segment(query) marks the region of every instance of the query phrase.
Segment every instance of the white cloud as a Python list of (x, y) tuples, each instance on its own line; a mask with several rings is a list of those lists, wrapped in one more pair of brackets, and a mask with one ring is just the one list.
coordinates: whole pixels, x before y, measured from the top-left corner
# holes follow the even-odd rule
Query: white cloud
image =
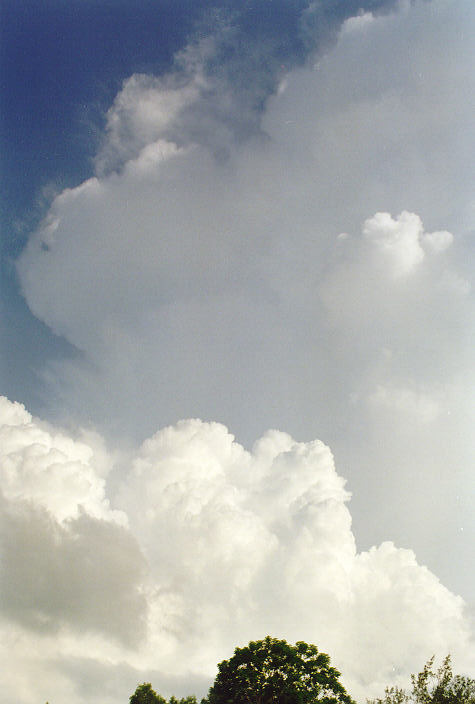
[(423, 244), (436, 253), (442, 252), (452, 245), (453, 241), (453, 236), (450, 232), (444, 231), (437, 231), (432, 233), (424, 233), (423, 238)]
[(105, 492), (104, 479), (92, 468), (93, 451), (90, 446), (72, 439), (56, 431), (52, 433), (34, 421), (21, 404), (13, 404), (0, 396), (0, 465), (2, 476), (1, 486), (3, 494), (8, 500), (18, 500), (32, 502), (46, 509), (60, 522), (80, 516), (83, 511), (96, 518), (112, 520), (118, 523), (125, 523), (125, 517), (116, 511), (111, 511)]
[(179, 114), (188, 105), (197, 100), (199, 93), (199, 73), (179, 83), (171, 77), (159, 78), (143, 74), (135, 74), (126, 80), (107, 114), (106, 135), (103, 147), (96, 161), (96, 166), (99, 173), (121, 166), (138, 155), (143, 148), (165, 138), (172, 130)]
[(421, 238), (423, 234), (422, 222), (416, 214), (403, 211), (394, 221), (389, 213), (376, 213), (373, 217), (366, 220), (363, 226), (363, 233), (365, 237), (373, 246), (379, 256), (388, 267), (395, 278), (403, 277), (413, 272), (424, 259), (424, 251), (421, 246)]
[(371, 12), (363, 12), (355, 16), (348, 18), (343, 24), (341, 28), (341, 34), (364, 31), (365, 28), (373, 22), (375, 18)]
[[(335, 255), (330, 246), (339, 231), (355, 232), (366, 219), (369, 252), (395, 279), (432, 267), (434, 271), (413, 295), (424, 297), (441, 275), (453, 281), (462, 276), (443, 262), (458, 255), (448, 231), (424, 232), (419, 228), (448, 227), (461, 242), (468, 222), (470, 132), (466, 65), (471, 62), (467, 45), (453, 38), (459, 24), (467, 22), (462, 8), (447, 21), (444, 5), (421, 5), (365, 23), (365, 38), (358, 32), (343, 33), (337, 46), (322, 60), (318, 71), (298, 70), (287, 76), (287, 88), (271, 101), (262, 121), (270, 140), (236, 148), (228, 143), (232, 155), (224, 163), (211, 157), (200, 133), (188, 129), (193, 121), (211, 130), (216, 118), (201, 110), (205, 97), (201, 66), (212, 47), (195, 47), (183, 58), (184, 73), (161, 79), (137, 75), (126, 81), (109, 114), (109, 128), (104, 149), (121, 153), (122, 173), (94, 178), (54, 199), (48, 221), (31, 239), (18, 265), (23, 290), (34, 313), (85, 353), (100, 368), (110, 393), (116, 396), (110, 407), (134, 410), (122, 426), (133, 427), (138, 412), (144, 419), (171, 408), (162, 423), (191, 413), (231, 419), (238, 390), (231, 385), (237, 364), (227, 348), (242, 349), (243, 382), (252, 404), (272, 398), (284, 375), (285, 351), (278, 352), (287, 333), (309, 323), (324, 330), (327, 320), (317, 304), (319, 283), (333, 273)], [(64, 363), (60, 394), (72, 383), (67, 405), (95, 407), (95, 416), (104, 418), (102, 386), (78, 363)], [(301, 384), (317, 395), (323, 372), (318, 370), (321, 352), (308, 341), (304, 357), (316, 360), (313, 384), (305, 363), (299, 364)], [(211, 376), (223, 367), (223, 383), (231, 386), (220, 398), (209, 398), (215, 383)], [(438, 39), (445, 33), (454, 51), (440, 55)], [(147, 370), (149, 395), (137, 378), (140, 369)], [(250, 424), (235, 417), (246, 436), (252, 438)], [(311, 407), (296, 409), (295, 416), (310, 416)], [(186, 394), (189, 407), (172, 408)], [(261, 356), (268, 375), (255, 371)], [(120, 361), (131, 354), (128, 370)], [(404, 322), (398, 317), (397, 327), (404, 334)], [(433, 263), (431, 253), (445, 254)], [(121, 403), (135, 396), (133, 404)]]
[(110, 508), (102, 475), (104, 462), (102, 455), (95, 457), (93, 448), (37, 421), (19, 404), (13, 404), (0, 396), (0, 479), (1, 500), (0, 515), (2, 543), (1, 578), (2, 616), (29, 628), (49, 632), (68, 627), (81, 631), (98, 630), (127, 641), (134, 640), (143, 630), (146, 605), (139, 588), (144, 574), (145, 565), (137, 544), (126, 528), (127, 519), (124, 513)]
[[(107, 703), (128, 697), (138, 681), (166, 671), (165, 686), (184, 694), (191, 685), (205, 688), (214, 675), (215, 665), (237, 645), (270, 632), (292, 640), (305, 639), (330, 652), (354, 697), (377, 695), (384, 684), (403, 681), (426, 654), (452, 652), (460, 668), (469, 668), (475, 655), (462, 600), (449, 592), (410, 552), (386, 543), (367, 552), (356, 552), (344, 480), (337, 474), (330, 449), (320, 442), (298, 443), (285, 433), (270, 431), (247, 453), (221, 424), (190, 420), (161, 430), (145, 442), (132, 459), (112, 502), (127, 513), (129, 530), (110, 520), (98, 520), (87, 513), (60, 523), (44, 507), (41, 495), (32, 493), (28, 501), (18, 497), (2, 500), (2, 609), (0, 615), (1, 639), (8, 651), (9, 634), (16, 633), (17, 648), (5, 654), (10, 668), (17, 672), (16, 703), (25, 704), (65, 691), (73, 704), (104, 702), (103, 687), (84, 689), (83, 673), (94, 667), (120, 683), (104, 698)], [(15, 445), (35, 447), (25, 411), (3, 399), (4, 435), (15, 434)], [(60, 484), (55, 488), (68, 502), (75, 491), (83, 501), (81, 486)], [(25, 464), (24, 481), (43, 473), (48, 481), (48, 469)], [(1, 676), (9, 704), (14, 701), (7, 671)]]
[(437, 400), (422, 393), (419, 393), (411, 389), (391, 388), (379, 386), (369, 398), (370, 403), (380, 409), (386, 409), (400, 413), (412, 419), (416, 422), (429, 423), (435, 420), (441, 412), (441, 404)]

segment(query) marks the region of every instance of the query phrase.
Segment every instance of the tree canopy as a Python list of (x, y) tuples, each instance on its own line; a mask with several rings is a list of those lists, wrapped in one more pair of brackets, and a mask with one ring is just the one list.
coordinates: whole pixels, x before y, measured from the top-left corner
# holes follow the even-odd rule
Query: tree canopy
[(198, 704), (195, 696), (189, 696), (179, 699), (173, 696), (168, 701), (153, 690), (150, 683), (142, 683), (144, 684), (138, 685), (134, 693), (129, 700), (130, 704)]
[(330, 665), (330, 659), (328, 655), (319, 652), (316, 646), (301, 642), (291, 645), (285, 641), (267, 636), (264, 640), (252, 641), (245, 648), (236, 648), (233, 657), (220, 663), (218, 667), (218, 674), (208, 694), (208, 704), (314, 704), (355, 704), (338, 680), (340, 673)]
[(156, 693), (152, 688), (151, 683), (142, 683), (144, 684), (138, 685), (134, 693), (129, 700), (130, 704), (167, 704), (165, 699)]
[(452, 670), (449, 654), (438, 669), (434, 671), (434, 656), (429, 660), (419, 674), (410, 676), (412, 688), (410, 693), (397, 687), (386, 688), (384, 698), (368, 700), (368, 704), (475, 704), (475, 680), (461, 675), (454, 676)]

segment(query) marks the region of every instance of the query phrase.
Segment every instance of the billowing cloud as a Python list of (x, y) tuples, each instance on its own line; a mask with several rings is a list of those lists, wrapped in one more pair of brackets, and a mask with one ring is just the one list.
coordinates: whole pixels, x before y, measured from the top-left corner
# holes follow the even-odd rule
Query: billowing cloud
[(117, 522), (124, 523), (125, 517), (116, 512), (112, 512), (105, 497), (104, 480), (100, 472), (100, 462), (96, 462), (97, 469), (92, 468), (90, 462), (94, 455), (92, 448), (81, 442), (75, 442), (63, 434), (49, 430), (47, 426), (35, 423), (30, 415), (20, 403), (12, 404), (4, 398), (0, 398), (0, 411), (2, 419), (1, 435), (2, 479), (2, 490), (6, 499), (30, 501), (48, 510), (60, 523), (69, 518), (77, 518), (83, 511), (96, 518), (111, 518)]
[(266, 3), (240, 4), (218, 0), (205, 9), (201, 8), (201, 16), (185, 47), (175, 55), (171, 69), (159, 78), (137, 73), (125, 80), (122, 89), (107, 114), (106, 139), (96, 161), (99, 172), (120, 168), (140, 148), (160, 137), (183, 144), (198, 143), (205, 145), (220, 158), (228, 154), (232, 145), (241, 143), (261, 131), (261, 117), (268, 98), (279, 90), (279, 83), (288, 71), (305, 63), (308, 56), (326, 49), (336, 41), (339, 29), (347, 18), (361, 11), (369, 4), (373, 13), (387, 13), (397, 4), (397, 0), (372, 0), (368, 3), (348, 1), (340, 6), (333, 3), (296, 0), (291, 3), (279, 0), (269, 7)]
[[(449, 495), (452, 542), (465, 545), (470, 511), (459, 507), (473, 446), (469, 390), (472, 374), (470, 334), (473, 327), (472, 274), (468, 267), (473, 209), (470, 174), (473, 137), (471, 95), (473, 44), (467, 40), (474, 13), (466, 2), (449, 9), (444, 2), (401, 4), (395, 12), (381, 17), (368, 13), (346, 21), (333, 48), (300, 68), (274, 74), (280, 87), (259, 112), (259, 130), (247, 130), (247, 142), (229, 134), (221, 104), (233, 84), (219, 69), (217, 58), (233, 32), (222, 25), (214, 37), (192, 43), (166, 77), (134, 76), (128, 79), (111, 107), (96, 176), (58, 195), (17, 263), (24, 295), (33, 313), (82, 352), (77, 357), (53, 363), (43, 372), (55, 402), (47, 407), (50, 419), (96, 424), (111, 437), (141, 441), (160, 427), (190, 416), (221, 420), (249, 445), (270, 426), (285, 428), (299, 437), (322, 437), (330, 443), (355, 482), (355, 517), (367, 546), (392, 534), (409, 546), (410, 538), (447, 581), (453, 577), (448, 550), (440, 550), (412, 511), (401, 521), (383, 508), (396, 495), (405, 507), (414, 503), (409, 476), (432, 488), (433, 501)], [(409, 420), (418, 404), (425, 423), (413, 425)], [(390, 437), (395, 423), (404, 442), (400, 445)], [(207, 138), (218, 133), (224, 152)], [(369, 520), (366, 496), (373, 496)], [(444, 476), (455, 477), (449, 490)], [(441, 532), (447, 516), (433, 529)], [(373, 482), (384, 471), (384, 482)]]
[[(415, 300), (436, 302), (431, 290), (444, 281), (448, 306), (467, 285), (455, 264), (461, 258), (471, 216), (469, 185), (470, 104), (465, 69), (471, 62), (466, 44), (452, 40), (459, 25), (470, 20), (463, 8), (447, 17), (446, 9), (418, 4), (387, 17), (362, 16), (345, 24), (336, 48), (314, 66), (291, 72), (262, 116), (261, 135), (238, 147), (228, 139), (228, 157), (223, 160), (189, 124), (216, 131), (213, 107), (223, 93), (203, 89), (210, 79), (202, 63), (218, 49), (208, 42), (196, 60), (181, 58), (182, 71), (158, 78), (137, 74), (126, 81), (108, 114), (108, 127), (101, 158), (121, 165), (57, 196), (43, 225), (32, 237), (18, 264), (22, 288), (33, 313), (84, 353), (97, 368), (85, 367), (81, 360), (54, 367), (53, 377), (62, 376), (57, 391), (77, 413), (85, 405), (95, 418), (112, 417), (112, 422), (142, 438), (154, 429), (153, 417), (164, 423), (192, 414), (232, 420), (249, 440), (265, 429), (265, 408), (288, 393), (280, 379), (288, 378), (289, 335), (298, 342), (292, 383), (311, 390), (311, 403), (301, 401), (295, 415), (309, 417), (328, 371), (326, 361), (334, 352), (325, 308), (319, 305), (321, 280), (334, 280), (342, 252), (355, 280), (356, 292), (339, 280), (333, 299), (349, 320), (354, 298), (362, 299), (367, 282), (378, 276), (381, 289), (385, 289), (385, 273), (396, 278), (419, 272), (412, 285)], [(334, 244), (338, 232), (359, 232), (362, 222), (370, 261), (365, 269), (348, 260), (353, 241), (340, 248)], [(401, 340), (414, 333), (411, 324), (391, 315), (407, 309), (407, 299), (401, 289), (389, 313), (380, 309), (377, 316), (400, 332)], [(259, 397), (267, 401), (252, 429), (236, 399), (241, 391), (259, 411)], [(97, 371), (116, 401), (105, 405)], [(344, 374), (354, 365), (354, 357), (338, 360)], [(453, 52), (440, 57), (439, 45), (452, 41)], [(281, 420), (284, 428), (296, 421), (291, 411)], [(320, 329), (318, 342), (304, 331), (310, 327)], [(416, 353), (408, 357), (410, 372), (418, 362)], [(148, 423), (144, 433), (137, 418)], [(428, 324), (434, 313), (426, 311)]]
[[(248, 453), (221, 424), (189, 420), (158, 431), (130, 458), (121, 482), (109, 499), (127, 518), (127, 528), (117, 524), (111, 513), (99, 520), (83, 509), (78, 517), (57, 520), (53, 512), (46, 509), (40, 492), (14, 496), (2, 478), (2, 521), (2, 633), (16, 629), (18, 646), (7, 658), (22, 675), (22, 692), (15, 701), (26, 704), (65, 689), (75, 704), (104, 701), (104, 687), (84, 689), (82, 672), (95, 669), (114, 679), (122, 671), (115, 687), (106, 686), (106, 702), (127, 698), (132, 681), (154, 676), (162, 688), (200, 687), (202, 692), (212, 679), (216, 663), (231, 652), (235, 645), (271, 632), (292, 640), (307, 639), (329, 652), (344, 673), (346, 686), (358, 697), (377, 693), (386, 682), (402, 682), (423, 654), (452, 652), (460, 667), (469, 669), (474, 653), (462, 599), (449, 592), (430, 571), (418, 564), (413, 552), (385, 543), (366, 552), (357, 552), (344, 480), (337, 474), (331, 452), (320, 440), (301, 444), (282, 432), (268, 431)], [(3, 468), (14, 447), (22, 446), (24, 458), (37, 447), (31, 430), (39, 426), (21, 407), (2, 398), (2, 435), (11, 444), (2, 457)], [(76, 493), (78, 505), (86, 506), (82, 483), (58, 482), (53, 490), (71, 504)], [(50, 481), (49, 466), (22, 460), (24, 482)], [(86, 477), (95, 471), (92, 447), (88, 459), (77, 471)], [(32, 686), (38, 670), (49, 673), (36, 692)], [(69, 467), (63, 456), (56, 464), (56, 473), (68, 475)], [(69, 438), (69, 456), (78, 443)]]

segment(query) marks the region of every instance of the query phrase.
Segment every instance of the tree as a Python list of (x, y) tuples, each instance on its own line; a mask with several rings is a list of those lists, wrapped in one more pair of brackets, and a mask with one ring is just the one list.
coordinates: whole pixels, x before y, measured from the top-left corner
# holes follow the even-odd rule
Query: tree
[(433, 670), (434, 657), (430, 658), (420, 673), (411, 677), (412, 690), (409, 694), (403, 689), (396, 687), (386, 688), (384, 699), (367, 700), (369, 704), (475, 704), (475, 680), (468, 677), (458, 675), (454, 676), (452, 671), (450, 654), (444, 660), (440, 668)]
[(136, 687), (135, 693), (129, 698), (130, 704), (197, 704), (196, 697), (192, 695), (179, 699), (173, 696), (168, 701), (153, 690), (150, 683), (144, 683)]
[(130, 704), (167, 704), (165, 699), (156, 693), (152, 688), (151, 683), (144, 683), (136, 687), (135, 693), (129, 698)]
[(317, 646), (298, 641), (294, 647), (285, 641), (268, 636), (263, 640), (251, 641), (247, 647), (235, 649), (233, 657), (229, 660), (221, 662), (218, 666), (218, 674), (208, 696), (208, 704), (314, 704), (355, 704), (338, 680), (340, 673), (329, 665), (330, 659), (328, 655), (319, 652)]

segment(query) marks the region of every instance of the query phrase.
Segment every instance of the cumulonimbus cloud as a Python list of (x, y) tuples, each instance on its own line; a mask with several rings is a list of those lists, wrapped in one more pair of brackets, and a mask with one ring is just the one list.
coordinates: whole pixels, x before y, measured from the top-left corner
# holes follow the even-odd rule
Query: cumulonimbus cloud
[[(463, 254), (470, 216), (469, 179), (454, 173), (468, 174), (471, 133), (466, 71), (470, 59), (464, 42), (452, 45), (459, 66), (440, 57), (439, 42), (444, 31), (451, 42), (459, 24), (469, 22), (462, 9), (448, 18), (441, 6), (435, 12), (418, 3), (387, 17), (368, 15), (347, 22), (334, 49), (321, 59), (289, 73), (260, 115), (260, 132), (239, 145), (229, 138), (226, 159), (219, 156), (193, 125), (214, 132), (222, 92), (204, 89), (209, 77), (203, 66), (217, 48), (210, 39), (201, 49), (193, 44), (171, 75), (157, 77), (136, 74), (125, 81), (110, 110), (101, 158), (117, 164), (55, 197), (43, 225), (32, 236), (17, 265), (25, 298), (34, 314), (85, 354), (85, 359), (59, 361), (48, 375), (64, 405), (79, 414), (87, 406), (89, 416), (142, 439), (155, 428), (154, 417), (163, 425), (189, 415), (225, 419), (252, 440), (266, 428), (269, 405), (277, 405), (275, 424), (297, 424), (289, 409), (295, 408), (300, 421), (309, 418), (327, 380), (337, 373), (328, 361), (338, 356), (338, 373), (345, 375), (349, 395), (358, 391), (369, 351), (392, 346), (378, 331), (397, 331), (399, 346), (415, 346), (405, 357), (408, 378), (397, 382), (410, 387), (419, 363), (417, 329), (424, 330), (424, 339), (437, 338), (439, 366), (430, 384), (448, 367), (454, 336), (440, 334), (440, 309), (448, 311), (444, 329), (466, 327), (469, 280), (456, 264)], [(335, 321), (348, 332), (370, 317), (358, 344), (363, 346), (361, 366), (333, 337)], [(259, 430), (252, 429), (243, 403), (235, 402), (243, 395), (250, 399)], [(288, 377), (292, 376), (296, 399), (288, 403)], [(412, 36), (418, 29), (419, 52), (411, 54)], [(348, 407), (347, 398), (336, 401), (338, 414)], [(348, 240), (336, 240), (342, 230), (353, 234)], [(425, 319), (413, 321), (413, 306)]]
[[(128, 78), (111, 108), (95, 177), (58, 195), (17, 263), (22, 290), (33, 313), (82, 352), (47, 369), (54, 399), (48, 417), (91, 419), (119, 445), (124, 434), (140, 443), (109, 474), (106, 454), (33, 418), (22, 408), (3, 400), (2, 521), (9, 542), (2, 554), (5, 657), (27, 672), (21, 704), (51, 698), (50, 684), (76, 704), (104, 702), (103, 692), (86, 692), (81, 672), (104, 673), (121, 684), (107, 695), (111, 703), (128, 696), (125, 687), (154, 675), (168, 684), (210, 681), (216, 664), (237, 645), (267, 633), (315, 642), (335, 658), (350, 692), (362, 697), (379, 694), (386, 684), (402, 682), (432, 653), (454, 652), (462, 669), (471, 670), (472, 643), (463, 603), (407, 550), (388, 542), (397, 531), (399, 545), (418, 545), (451, 578), (454, 552), (466, 558), (468, 511), (463, 511), (473, 438), (470, 401), (472, 306), (467, 256), (470, 219), (471, 70), (467, 2), (451, 9), (437, 1), (402, 5), (391, 17), (363, 15), (346, 23), (333, 51), (288, 74), (259, 116), (259, 127), (240, 142), (229, 129), (228, 83), (218, 71), (218, 90), (208, 90), (198, 46), (184, 53), (181, 76)], [(330, 450), (321, 442), (299, 442), (267, 427), (286, 427), (297, 437), (329, 439), (355, 493), (352, 510), (361, 532), (352, 532), (346, 485), (337, 473)], [(246, 451), (220, 423), (177, 419), (191, 416), (220, 419), (245, 438)], [(39, 670), (49, 675), (35, 691), (32, 681)], [(20, 701), (7, 674), (11, 702)]]

